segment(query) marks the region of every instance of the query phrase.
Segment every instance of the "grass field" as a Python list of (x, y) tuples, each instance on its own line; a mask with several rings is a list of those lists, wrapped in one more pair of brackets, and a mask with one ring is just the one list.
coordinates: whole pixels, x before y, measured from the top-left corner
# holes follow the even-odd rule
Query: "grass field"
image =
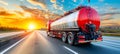
[(120, 33), (102, 33), (103, 36), (120, 36)]
[(10, 30), (11, 31), (6, 30), (8, 31), (0, 31), (0, 33), (4, 33), (11, 32), (15, 32), (15, 29), (14, 31)]

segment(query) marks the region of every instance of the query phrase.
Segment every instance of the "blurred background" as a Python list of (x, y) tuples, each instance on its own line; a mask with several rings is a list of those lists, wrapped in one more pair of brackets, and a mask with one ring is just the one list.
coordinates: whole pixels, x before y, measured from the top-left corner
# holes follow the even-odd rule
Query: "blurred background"
[(91, 0), (89, 4), (88, 0), (0, 0), (0, 32), (15, 31), (22, 30), (39, 29), (46, 29), (46, 24), (48, 20), (54, 20), (61, 17), (65, 13), (79, 6), (90, 6), (96, 9), (98, 12), (101, 18), (101, 25), (100, 29), (103, 33), (105, 35), (113, 35), (117, 36), (118, 35), (119, 37), (120, 29), (120, 9), (119, 4), (120, 6), (120, 0)]

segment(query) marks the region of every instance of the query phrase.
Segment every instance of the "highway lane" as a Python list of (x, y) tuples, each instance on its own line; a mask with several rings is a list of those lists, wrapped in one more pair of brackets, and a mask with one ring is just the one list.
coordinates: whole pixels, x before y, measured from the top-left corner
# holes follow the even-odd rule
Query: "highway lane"
[(120, 37), (113, 37), (106, 36), (102, 37), (104, 38), (102, 42), (94, 42), (90, 45), (82, 45), (72, 46), (68, 44), (64, 43), (59, 39), (57, 38), (47, 37), (46, 32), (44, 31), (35, 31), (33, 32), (24, 38), (19, 41), (18, 42), (17, 44), (13, 44), (12, 48), (11, 46), (1, 52), (1, 54), (120, 54)]
[(24, 37), (31, 32), (18, 31), (16, 32), (10, 32), (4, 33), (0, 33), (0, 52), (5, 49), (11, 45), (15, 43), (19, 40)]
[(19, 36), (25, 32), (23, 31), (20, 31), (16, 32), (10, 32), (4, 33), (0, 33), (0, 47), (6, 43), (10, 41), (8, 40), (10, 40)]

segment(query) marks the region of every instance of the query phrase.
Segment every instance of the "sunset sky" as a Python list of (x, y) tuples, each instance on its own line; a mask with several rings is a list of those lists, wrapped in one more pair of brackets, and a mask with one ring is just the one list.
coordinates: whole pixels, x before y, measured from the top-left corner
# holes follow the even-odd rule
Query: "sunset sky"
[(120, 25), (120, 9), (119, 4), (120, 6), (120, 0), (91, 0), (89, 4), (88, 1), (89, 0), (0, 0), (0, 26), (18, 27), (22, 28), (24, 28), (22, 27), (27, 28), (27, 24), (28, 25), (31, 23), (33, 23), (40, 26), (36, 26), (39, 27), (37, 28), (44, 27), (46, 26), (44, 25), (46, 21), (46, 19), (39, 17), (37, 17), (37, 18), (32, 15), (34, 14), (30, 12), (25, 10), (26, 9), (21, 8), (21, 5), (29, 8), (33, 10), (33, 9), (47, 11), (49, 10), (52, 14), (53, 13), (61, 15), (68, 11), (73, 9), (80, 5), (90, 6), (96, 9), (100, 15), (101, 19), (101, 25), (103, 26), (116, 25)]

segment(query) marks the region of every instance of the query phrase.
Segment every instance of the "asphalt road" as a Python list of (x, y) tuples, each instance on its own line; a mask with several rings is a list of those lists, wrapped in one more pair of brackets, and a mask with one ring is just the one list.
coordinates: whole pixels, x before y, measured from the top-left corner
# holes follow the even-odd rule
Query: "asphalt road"
[(72, 46), (68, 44), (64, 43), (59, 39), (57, 38), (47, 37), (46, 32), (44, 31), (35, 31), (31, 33), (25, 37), (21, 39), (12, 45), (11, 45), (5, 49), (0, 52), (0, 54), (120, 54), (120, 37), (115, 37), (103, 36), (103, 38), (104, 38), (102, 42), (94, 42), (90, 44), (92, 45), (82, 45)]

